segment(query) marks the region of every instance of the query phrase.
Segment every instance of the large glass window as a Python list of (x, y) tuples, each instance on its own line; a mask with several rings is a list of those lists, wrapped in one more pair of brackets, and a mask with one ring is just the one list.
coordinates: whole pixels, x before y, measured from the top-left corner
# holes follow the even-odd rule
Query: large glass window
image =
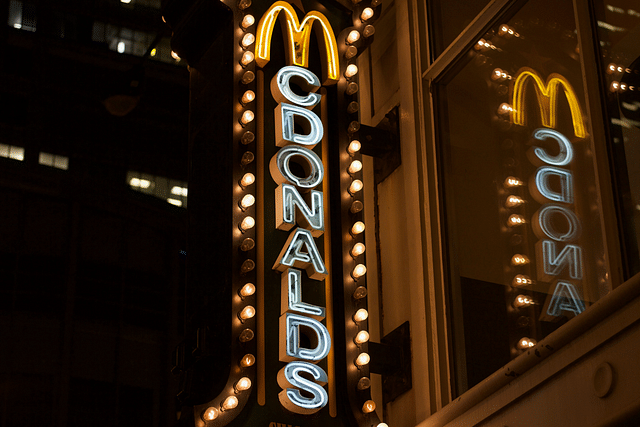
[(436, 133), (445, 226), (449, 290), (448, 313), (452, 331), (456, 395), (462, 393), (574, 317), (579, 315), (611, 290), (603, 241), (601, 208), (597, 191), (593, 153), (593, 140), (587, 108), (573, 2), (549, 0), (531, 0), (480, 36), (454, 67), (435, 83)]

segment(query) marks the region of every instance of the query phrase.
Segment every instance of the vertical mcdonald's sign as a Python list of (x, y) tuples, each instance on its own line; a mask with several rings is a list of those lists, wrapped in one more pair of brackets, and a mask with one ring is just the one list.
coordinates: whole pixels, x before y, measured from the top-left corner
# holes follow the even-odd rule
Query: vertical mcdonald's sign
[[(233, 59), (223, 71), (232, 75), (233, 101), (231, 107), (230, 140), (202, 141), (201, 146), (224, 144), (231, 160), (230, 218), (229, 279), (231, 315), (225, 328), (231, 328), (231, 342), (215, 344), (228, 346), (228, 378), (218, 390), (192, 403), (195, 427), (229, 426), (379, 426), (380, 422), (370, 392), (367, 320), (367, 296), (360, 144), (358, 140), (359, 120), (357, 56), (373, 41), (374, 23), (381, 11), (380, 1), (362, 0), (347, 10), (341, 2), (308, 0), (264, 2), (256, 0), (224, 0), (220, 2), (233, 18), (233, 44), (216, 47), (222, 51), (230, 47)], [(209, 89), (208, 71), (222, 62), (190, 60), (192, 82)], [(195, 96), (191, 104), (217, 105), (217, 101)], [(206, 30), (205, 20), (195, 12), (189, 15)], [(203, 55), (215, 55), (213, 48), (202, 48)]]

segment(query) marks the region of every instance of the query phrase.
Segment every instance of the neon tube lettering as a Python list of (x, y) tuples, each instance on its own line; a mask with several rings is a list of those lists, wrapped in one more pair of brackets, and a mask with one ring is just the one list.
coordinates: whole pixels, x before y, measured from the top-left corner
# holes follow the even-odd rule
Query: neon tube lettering
[[(572, 203), (573, 201), (573, 182), (571, 172), (558, 168), (549, 166), (545, 166), (537, 169), (535, 176), (535, 191), (531, 193), (540, 203), (544, 203), (545, 199), (559, 202)], [(553, 190), (550, 185), (550, 178), (555, 177), (559, 178), (560, 186), (560, 192)]]
[[(323, 234), (324, 230), (323, 201), (323, 192), (312, 190), (310, 193), (311, 209), (294, 186), (289, 184), (282, 184), (277, 187), (275, 192), (276, 210), (276, 229), (287, 231), (292, 229), (296, 223), (309, 230), (313, 237), (318, 237)], [(298, 222), (296, 212), (297, 210), (302, 216)]]
[[(282, 147), (292, 143), (296, 143), (302, 145), (312, 148), (323, 139), (323, 128), (320, 118), (313, 112), (305, 108), (285, 103), (280, 103), (275, 110), (276, 131), (278, 136), (276, 139), (276, 145)], [(298, 123), (307, 134), (302, 134), (295, 132), (295, 124)]]
[(556, 130), (541, 128), (534, 131), (533, 138), (541, 141), (550, 138), (555, 139), (559, 144), (559, 154), (556, 156), (551, 156), (543, 149), (537, 146), (534, 150), (534, 153), (539, 159), (548, 164), (555, 166), (561, 166), (568, 165), (573, 158), (573, 149), (571, 144), (567, 138)]
[[(321, 94), (312, 93), (320, 87), (320, 82), (317, 76), (307, 69), (295, 66), (287, 66), (280, 69), (271, 83), (271, 89), (274, 99), (279, 103), (287, 101), (306, 108), (312, 108), (319, 103), (321, 99)], [(297, 82), (301, 83), (302, 89), (309, 92), (306, 96), (300, 96), (293, 91), (290, 86), (290, 79), (295, 78)]]
[(582, 313), (585, 309), (584, 303), (580, 298), (576, 289), (572, 284), (559, 281), (557, 284), (547, 310), (547, 314), (554, 316), (560, 316), (562, 311), (566, 311), (571, 312), (575, 315)]
[[(281, 272), (290, 267), (304, 268), (310, 278), (317, 280), (322, 280), (328, 273), (310, 231), (298, 227), (289, 237), (274, 264), (273, 269)], [(306, 246), (306, 252), (303, 251), (303, 246)]]
[[(312, 414), (318, 411), (328, 403), (328, 396), (323, 387), (327, 382), (328, 378), (326, 372), (318, 366), (307, 362), (297, 361), (293, 361), (288, 363), (285, 367), (280, 370), (277, 377), (278, 384), (283, 389), (278, 396), (281, 403), (285, 408), (295, 413), (302, 414)], [(309, 380), (300, 375), (304, 373), (312, 377), (315, 382)], [(312, 395), (310, 397), (306, 397), (301, 394), (300, 389)]]
[[(277, 184), (288, 182), (303, 190), (309, 190), (315, 188), (322, 182), (324, 175), (324, 168), (321, 159), (312, 151), (306, 148), (293, 145), (289, 145), (279, 150), (270, 162), (270, 170), (272, 177)], [(289, 166), (291, 160), (295, 157), (306, 159), (307, 169), (307, 176), (301, 178), (292, 173)]]
[[(331, 341), (328, 331), (324, 325), (317, 320), (309, 317), (292, 313), (285, 313), (280, 318), (280, 328), (286, 331), (286, 340), (280, 343), (280, 360), (284, 362), (289, 362), (295, 359), (301, 359), (311, 361), (318, 361), (324, 359), (330, 351)], [(302, 326), (314, 332), (317, 340), (317, 344), (315, 348), (306, 348), (300, 346), (300, 327)]]
[[(546, 204), (537, 211), (534, 215), (534, 230), (540, 239), (546, 236), (557, 241), (574, 241), (578, 239), (581, 233), (581, 227), (578, 219), (574, 212), (562, 206), (553, 204)], [(558, 223), (552, 219), (554, 215), (564, 217), (568, 226), (567, 231), (563, 233), (558, 231), (553, 225)]]
[(325, 316), (325, 308), (302, 302), (302, 273), (299, 269), (288, 268), (285, 273), (281, 275), (282, 313), (291, 312), (298, 312), (314, 318), (317, 320), (322, 320)]
[(582, 279), (583, 272), (582, 267), (582, 251), (580, 247), (575, 245), (566, 245), (557, 256), (557, 243), (549, 240), (541, 240), (536, 245), (536, 249), (538, 257), (542, 262), (538, 267), (538, 273), (544, 280), (548, 280), (553, 276), (557, 276), (563, 271), (565, 267), (568, 267), (570, 277), (574, 279)]

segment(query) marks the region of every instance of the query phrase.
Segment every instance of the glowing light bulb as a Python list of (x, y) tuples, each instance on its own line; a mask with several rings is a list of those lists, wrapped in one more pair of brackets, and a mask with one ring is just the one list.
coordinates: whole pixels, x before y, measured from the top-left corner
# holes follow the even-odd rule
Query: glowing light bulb
[(354, 200), (350, 208), (350, 212), (355, 214), (362, 211), (364, 206), (362, 202), (358, 200)]
[(246, 194), (241, 200), (239, 205), (242, 210), (244, 211), (255, 204), (255, 197), (250, 194)]
[(511, 207), (515, 207), (521, 205), (526, 202), (521, 198), (520, 197), (513, 195), (509, 195), (505, 203), (505, 206), (511, 208)]
[(247, 377), (243, 377), (239, 380), (238, 380), (234, 386), (235, 392), (238, 393), (242, 391), (248, 390), (251, 386), (251, 380)]
[(508, 225), (512, 227), (515, 226), (521, 225), (526, 223), (526, 222), (525, 218), (521, 215), (516, 214), (512, 214), (511, 216), (510, 214), (508, 221)]
[(495, 69), (494, 69), (491, 75), (491, 79), (495, 81), (495, 80), (499, 80), (502, 78), (502, 74), (503, 72), (501, 69), (497, 68)]
[(380, 423), (375, 427), (389, 427), (388, 424), (382, 422)]
[(253, 52), (249, 51), (245, 51), (242, 56), (240, 62), (240, 64), (244, 67), (245, 67), (251, 63), (254, 59), (255, 58)]
[(350, 165), (348, 169), (348, 171), (350, 174), (354, 174), (362, 170), (362, 163), (358, 160), (354, 160)]
[(372, 412), (375, 411), (376, 406), (374, 401), (372, 400), (367, 400), (363, 405), (362, 409), (363, 413), (365, 413), (367, 414)]
[(253, 15), (249, 14), (248, 14), (244, 16), (241, 22), (241, 27), (246, 30), (248, 28), (254, 24), (255, 23), (255, 19)]
[(370, 378), (366, 377), (361, 377), (363, 378), (360, 378), (357, 385), (357, 389), (360, 390), (364, 390), (368, 389), (371, 385), (371, 383)]
[(355, 280), (359, 280), (358, 279), (366, 274), (366, 266), (362, 264), (358, 264), (354, 269), (352, 272), (352, 276)]
[(238, 315), (241, 321), (244, 321), (254, 317), (256, 312), (254, 307), (250, 305), (247, 306), (243, 308), (243, 309)]
[(241, 138), (241, 142), (243, 145), (247, 145), (254, 141), (255, 139), (255, 135), (250, 131), (246, 131)]
[(361, 148), (361, 144), (358, 140), (354, 140), (352, 141), (351, 141), (347, 149), (348, 153), (352, 155), (358, 152)]
[(363, 182), (361, 180), (355, 179), (351, 184), (348, 190), (351, 195), (353, 195), (358, 192), (362, 190), (363, 186)]
[(254, 79), (255, 78), (255, 74), (251, 71), (246, 71), (243, 75), (241, 81), (243, 84), (247, 84), (251, 83)]
[(365, 225), (362, 221), (358, 221), (352, 226), (351, 230), (351, 234), (354, 235), (356, 235), (362, 233), (365, 229)]
[(241, 266), (241, 271), (240, 269), (241, 274), (245, 274), (251, 271), (255, 268), (255, 263), (253, 260), (249, 259), (246, 259)]
[(370, 361), (370, 357), (366, 352), (365, 354), (364, 352), (359, 354), (355, 361), (356, 366), (361, 367), (366, 366)]
[(246, 283), (239, 291), (239, 295), (243, 298), (249, 297), (250, 296), (254, 294), (256, 289), (254, 284), (252, 283)]
[(529, 276), (520, 274), (515, 276), (512, 282), (513, 286), (518, 287), (530, 285), (534, 282), (532, 280)]
[(348, 35), (346, 40), (348, 44), (352, 44), (356, 42), (360, 39), (360, 32), (356, 30), (352, 30)]
[(350, 78), (354, 76), (358, 73), (358, 68), (355, 64), (351, 64), (349, 65), (348, 65), (345, 71), (345, 77)]
[(513, 110), (513, 109), (510, 104), (506, 103), (501, 103), (498, 109), (498, 113), (502, 115), (506, 115), (511, 113)]
[(372, 36), (375, 32), (375, 27), (372, 25), (366, 25), (363, 31), (363, 35), (364, 37), (368, 37)]
[(239, 184), (243, 189), (247, 187), (255, 182), (255, 176), (251, 173), (245, 173), (241, 179)]
[(529, 263), (529, 258), (524, 255), (520, 254), (516, 254), (513, 256), (511, 261), (513, 265), (524, 265), (528, 263)]
[(239, 336), (239, 341), (244, 343), (245, 342), (251, 341), (254, 337), (254, 332), (250, 329), (244, 329)]
[(365, 245), (362, 243), (356, 243), (351, 250), (351, 254), (354, 258), (364, 253), (365, 251)]
[(219, 412), (217, 408), (211, 407), (210, 407), (203, 411), (201, 418), (205, 421), (211, 421), (215, 420), (218, 416)]
[(368, 312), (366, 309), (362, 308), (360, 310), (359, 308), (353, 316), (353, 320), (356, 322), (361, 322), (367, 319), (368, 317)]
[(171, 52), (171, 56), (177, 61), (181, 60), (180, 59), (179, 55), (176, 52), (172, 51)]
[(250, 110), (246, 110), (242, 115), (240, 121), (240, 123), (244, 126), (253, 121), (255, 117), (254, 113)]
[(247, 90), (243, 95), (241, 99), (241, 102), (243, 106), (251, 102), (255, 99), (255, 93), (251, 90)]
[(238, 405), (238, 401), (237, 397), (233, 396), (228, 396), (224, 401), (221, 406), (221, 411), (230, 410), (236, 408)]
[(251, 354), (247, 354), (241, 359), (240, 364), (240, 366), (243, 367), (249, 367), (254, 365), (255, 361), (255, 356)]
[(243, 37), (241, 43), (243, 48), (246, 49), (250, 46), (255, 42), (255, 38), (254, 34), (250, 33), (246, 33)]
[(347, 86), (345, 93), (348, 95), (352, 95), (356, 93), (357, 93), (359, 88), (357, 83), (355, 82), (350, 82)]
[(358, 300), (366, 297), (368, 292), (367, 293), (367, 289), (363, 286), (359, 286), (354, 290), (353, 297), (354, 299)]
[(241, 251), (246, 252), (252, 250), (255, 246), (255, 242), (253, 239), (249, 238), (245, 238), (241, 244), (240, 247)]
[(374, 14), (373, 8), (367, 7), (362, 10), (360, 17), (363, 22), (364, 22), (372, 18)]
[(535, 302), (531, 297), (524, 295), (518, 295), (515, 299), (513, 304), (515, 308), (520, 308), (530, 306), (535, 304)]
[(369, 335), (367, 331), (361, 331), (355, 336), (354, 341), (355, 343), (359, 345), (369, 341)]
[(508, 176), (510, 177), (507, 177), (504, 183), (504, 186), (509, 188), (510, 187), (516, 187), (523, 186), (524, 182), (521, 180), (512, 176)]
[(246, 216), (242, 221), (239, 227), (240, 227), (241, 231), (244, 232), (254, 227), (255, 225), (255, 219), (250, 216)]
[(524, 350), (535, 346), (537, 342), (536, 340), (530, 338), (524, 337), (519, 340), (518, 345), (517, 345), (519, 349)]

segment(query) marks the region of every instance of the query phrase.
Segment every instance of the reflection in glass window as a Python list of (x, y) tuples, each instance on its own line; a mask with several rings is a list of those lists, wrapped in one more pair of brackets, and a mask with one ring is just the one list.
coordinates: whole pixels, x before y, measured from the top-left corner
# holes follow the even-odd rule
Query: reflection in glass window
[(69, 158), (65, 156), (60, 155), (56, 155), (49, 153), (43, 152), (39, 152), (39, 164), (48, 166), (64, 170), (68, 170), (69, 164)]
[(618, 217), (622, 228), (623, 255), (627, 277), (640, 272), (640, 88), (640, 16), (640, 4), (635, 0), (614, 0), (605, 2), (601, 1), (596, 2), (601, 63), (607, 112), (613, 157), (614, 174), (613, 189), (616, 194), (620, 213)]
[(172, 205), (187, 208), (187, 202), (188, 188), (186, 182), (138, 172), (129, 171), (127, 175), (127, 182), (130, 188), (136, 191), (151, 195), (161, 199)]
[(426, 1), (429, 9), (430, 25), (430, 36), (432, 55), (434, 59), (442, 53), (446, 48), (471, 22), (476, 16), (489, 2), (489, 0), (436, 0), (434, 1)]
[(10, 145), (0, 144), (0, 157), (8, 158), (20, 161), (24, 161), (24, 153), (25, 151), (23, 147), (14, 146)]
[(36, 15), (36, 8), (34, 4), (15, 0), (10, 0), (9, 5), (8, 25), (14, 28), (32, 32), (36, 31), (37, 16)]
[(455, 391), (459, 394), (471, 387), (574, 317), (579, 315), (611, 290), (602, 240), (601, 208), (598, 202), (590, 136), (574, 14), (572, 3), (549, 0), (530, 0), (514, 15), (480, 36), (473, 47), (436, 87), (438, 138), (449, 269), (449, 319), (453, 332)]
[(110, 50), (120, 53), (125, 53), (139, 56), (143, 56), (150, 46), (155, 37), (154, 34), (144, 32), (116, 26), (111, 24), (95, 21), (93, 25), (92, 38), (93, 42), (103, 43), (107, 44)]

